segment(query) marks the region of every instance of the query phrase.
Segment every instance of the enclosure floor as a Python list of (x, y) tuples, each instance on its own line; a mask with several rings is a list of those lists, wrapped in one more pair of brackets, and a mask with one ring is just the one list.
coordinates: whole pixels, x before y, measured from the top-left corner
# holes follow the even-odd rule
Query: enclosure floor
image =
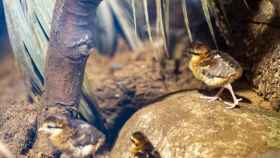
[(13, 153), (18, 153), (20, 148), (25, 141), (25, 136), (28, 130), (27, 129), (31, 127), (32, 121), (34, 121), (35, 114), (36, 114), (31, 105), (27, 103), (26, 93), (24, 84), (21, 76), (18, 70), (15, 65), (16, 65), (13, 59), (11, 54), (9, 54), (1, 58), (0, 63), (0, 88), (1, 86), (0, 95), (0, 140), (4, 142), (9, 148)]
[[(26, 135), (28, 135), (28, 131), (36, 119), (36, 115), (37, 113), (34, 106), (27, 102), (26, 92), (22, 78), (18, 70), (11, 54), (9, 54), (0, 60), (0, 88), (1, 86), (0, 95), (0, 140), (4, 142), (9, 148), (13, 153), (19, 153), (22, 148), (23, 144), (26, 144)], [(237, 92), (237, 94), (247, 98), (252, 105), (256, 105), (266, 109), (271, 110), (271, 107), (269, 103), (265, 101), (260, 97), (255, 94), (252, 90), (247, 90), (247, 88), (242, 89)], [(120, 57), (119, 61), (123, 61), (125, 57)], [(240, 84), (237, 86), (246, 87), (245, 84)], [(123, 71), (129, 74), (132, 73), (129, 71)]]

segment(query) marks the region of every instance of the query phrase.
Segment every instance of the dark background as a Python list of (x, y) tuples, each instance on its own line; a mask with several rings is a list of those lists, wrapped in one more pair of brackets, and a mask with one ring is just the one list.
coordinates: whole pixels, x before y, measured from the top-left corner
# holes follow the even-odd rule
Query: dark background
[(6, 28), (5, 19), (4, 13), (3, 4), (2, 0), (0, 0), (0, 55), (2, 55), (7, 52), (9, 51), (8, 36)]
[(2, 0), (0, 2), (0, 37), (2, 37), (5, 31), (5, 28), (4, 30), (5, 27), (4, 28), (5, 25), (4, 15), (3, 11), (3, 7)]

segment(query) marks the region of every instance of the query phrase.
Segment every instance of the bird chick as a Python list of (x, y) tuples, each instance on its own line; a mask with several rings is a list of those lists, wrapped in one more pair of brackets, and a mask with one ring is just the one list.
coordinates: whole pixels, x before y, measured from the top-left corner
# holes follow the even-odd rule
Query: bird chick
[(237, 106), (241, 100), (236, 97), (232, 88), (231, 83), (237, 79), (241, 77), (243, 70), (237, 61), (227, 54), (218, 50), (212, 50), (206, 45), (202, 43), (195, 43), (192, 48), (190, 52), (192, 56), (189, 63), (189, 67), (195, 77), (203, 82), (208, 86), (213, 88), (222, 87), (215, 96), (211, 97), (202, 97), (210, 100), (209, 102), (219, 99), (219, 95), (222, 93), (225, 88), (229, 90), (231, 94), (233, 99), (233, 103), (223, 102), (228, 105), (226, 108), (233, 108)]
[(82, 158), (91, 157), (105, 141), (105, 136), (99, 131), (95, 128), (81, 120), (71, 119), (63, 115), (54, 115), (47, 117), (38, 131), (47, 134), (50, 141), (55, 148), (62, 152), (62, 157), (71, 158)]
[(160, 158), (160, 156), (146, 136), (142, 133), (138, 131), (136, 132), (135, 132), (131, 135), (130, 140), (132, 143), (132, 145), (130, 149), (131, 155), (129, 158)]

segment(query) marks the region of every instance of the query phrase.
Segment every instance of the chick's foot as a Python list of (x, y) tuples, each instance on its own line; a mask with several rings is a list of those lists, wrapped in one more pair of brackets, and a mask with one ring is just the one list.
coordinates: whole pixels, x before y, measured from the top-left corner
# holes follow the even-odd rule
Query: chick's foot
[(223, 92), (224, 88), (225, 87), (222, 87), (215, 96), (202, 96), (199, 98), (206, 99), (209, 101), (207, 102), (212, 102), (217, 100), (220, 99), (219, 95)]
[(223, 102), (227, 105), (229, 105), (224, 107), (230, 109), (234, 108), (239, 105), (239, 102), (242, 101), (242, 98), (237, 98), (239, 99), (235, 98), (233, 103), (229, 102)]
[(225, 85), (224, 87), (229, 90), (230, 94), (231, 94), (233, 99), (233, 103), (227, 102), (223, 102), (227, 105), (230, 105), (225, 107), (230, 109), (234, 108), (239, 105), (239, 102), (243, 99), (241, 98), (237, 98), (235, 94), (231, 85), (232, 84), (227, 84), (229, 85)]

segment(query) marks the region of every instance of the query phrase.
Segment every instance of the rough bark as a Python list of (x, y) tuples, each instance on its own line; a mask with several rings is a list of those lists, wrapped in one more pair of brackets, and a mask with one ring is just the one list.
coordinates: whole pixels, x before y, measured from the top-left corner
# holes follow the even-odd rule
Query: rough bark
[[(38, 124), (39, 128), (46, 116), (56, 114), (65, 114), (70, 117), (77, 118), (82, 84), (84, 75), (84, 71), (87, 59), (91, 49), (96, 47), (96, 37), (95, 28), (96, 10), (101, 0), (57, 0), (55, 6), (55, 8), (52, 20), (50, 39), (47, 54), (45, 72), (46, 80), (43, 104), (44, 110), (38, 118)], [(37, 153), (41, 152), (46, 155), (54, 155), (57, 151), (51, 145), (46, 135), (38, 132), (38, 137), (34, 145), (33, 153)]]
[[(245, 75), (250, 82), (254, 87), (258, 94), (269, 100), (274, 101), (276, 104), (279, 99), (280, 93), (280, 68), (279, 64), (280, 54), (280, 44), (279, 35), (280, 37), (279, 12), (280, 8), (279, 5), (279, 1), (275, 0), (268, 1), (266, 0), (259, 0), (255, 1), (251, 0), (253, 1), (248, 1), (250, 8), (246, 8), (242, 1), (234, 1), (232, 6), (228, 10), (230, 14), (234, 36), (236, 40), (236, 44), (234, 48), (231, 49), (232, 55), (234, 56), (242, 63), (245, 70)], [(236, 12), (237, 9), (240, 12)]]
[(55, 10), (53, 15), (53, 19), (49, 46), (47, 54), (46, 77), (46, 87), (44, 104), (47, 106), (60, 104), (63, 105), (78, 105), (79, 97), (81, 93), (81, 85), (83, 78), (86, 61), (91, 48), (94, 48), (95, 41), (94, 23), (97, 5), (102, 1), (90, 0), (83, 1), (67, 0), (58, 0), (56, 4)]

